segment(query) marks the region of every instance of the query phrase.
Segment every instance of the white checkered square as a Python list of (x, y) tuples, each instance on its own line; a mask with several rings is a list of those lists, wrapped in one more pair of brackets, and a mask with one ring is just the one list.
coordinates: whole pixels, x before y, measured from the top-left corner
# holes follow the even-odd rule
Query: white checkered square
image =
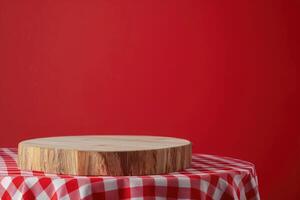
[(91, 195), (92, 191), (91, 189), (91, 185), (90, 184), (86, 184), (79, 187), (79, 189), (80, 197), (83, 198), (87, 197), (87, 196)]
[(129, 199), (133, 200), (144, 200), (144, 198), (142, 197), (134, 197)]
[(129, 183), (130, 187), (139, 187), (143, 186), (143, 179), (138, 177), (130, 177), (129, 179)]
[(21, 191), (17, 190), (16, 191), (13, 196), (12, 199), (17, 199), (15, 200), (19, 199), (23, 199), (22, 198), (23, 193)]
[(3, 188), (7, 189), (10, 185), (12, 182), (12, 178), (10, 177), (5, 177), (1, 180), (1, 184)]
[(48, 194), (44, 191), (43, 191), (35, 198), (38, 200), (45, 200), (49, 199), (49, 198)]
[(55, 178), (51, 180), (53, 181), (52, 182), (54, 187), (56, 191), (66, 183), (66, 180), (64, 179), (59, 178)]
[(39, 180), (38, 177), (29, 177), (24, 180), (25, 184), (29, 189), (33, 187)]
[(178, 184), (179, 188), (190, 188), (191, 186), (190, 178), (186, 176), (178, 176)]
[(200, 189), (202, 192), (207, 193), (208, 189), (208, 188), (210, 184), (208, 181), (204, 180), (200, 180)]
[(156, 186), (167, 186), (167, 178), (163, 176), (153, 176), (155, 183)]
[(118, 179), (109, 179), (105, 181), (104, 184), (105, 191), (109, 191), (116, 190), (118, 189), (117, 180)]

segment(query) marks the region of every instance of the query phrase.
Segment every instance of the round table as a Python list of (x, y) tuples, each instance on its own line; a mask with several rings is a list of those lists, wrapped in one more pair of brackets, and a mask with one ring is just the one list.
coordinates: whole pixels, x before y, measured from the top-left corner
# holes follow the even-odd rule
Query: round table
[(161, 175), (141, 176), (99, 176), (95, 177), (91, 176), (71, 176), (51, 174), (46, 174), (42, 172), (30, 171), (20, 171), (17, 167), (17, 149), (13, 148), (0, 148), (0, 199), (23, 199), (27, 200), (32, 199), (44, 200), (49, 199), (61, 199), (65, 200), (70, 199), (132, 199), (138, 200), (139, 199), (260, 199), (258, 189), (257, 177), (254, 165), (248, 162), (236, 159), (211, 155), (201, 154), (193, 154), (192, 163), (192, 167), (183, 171)]

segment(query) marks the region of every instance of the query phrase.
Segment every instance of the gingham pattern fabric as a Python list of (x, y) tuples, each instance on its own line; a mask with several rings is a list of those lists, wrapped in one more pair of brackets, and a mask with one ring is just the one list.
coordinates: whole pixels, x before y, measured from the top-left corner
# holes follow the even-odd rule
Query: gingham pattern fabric
[(141, 176), (129, 176), (115, 177), (101, 176), (95, 177), (58, 175), (32, 171), (22, 171), (18, 170), (16, 162), (17, 156), (17, 149), (13, 148), (0, 148), (0, 196), (2, 200), (11, 199), (16, 200), (21, 199), (30, 200), (32, 199), (45, 200), (49, 199), (54, 200), (58, 199), (65, 200), (75, 200), (82, 199), (86, 200), (93, 199), (131, 199), (138, 200), (143, 199), (147, 200), (178, 199), (201, 199), (205, 200), (216, 199), (251, 199), (256, 200), (260, 199), (259, 195), (257, 178), (254, 165), (250, 163), (232, 158), (201, 154), (193, 154), (192, 167), (183, 171), (163, 175)]

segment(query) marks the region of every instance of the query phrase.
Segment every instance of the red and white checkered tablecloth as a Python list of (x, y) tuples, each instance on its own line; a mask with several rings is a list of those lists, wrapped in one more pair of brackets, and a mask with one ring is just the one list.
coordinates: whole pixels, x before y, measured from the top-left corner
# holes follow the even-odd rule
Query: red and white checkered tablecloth
[(2, 200), (11, 199), (15, 200), (22, 199), (28, 200), (31, 199), (45, 200), (49, 199), (54, 200), (59, 199), (63, 200), (92, 199), (131, 199), (138, 200), (142, 199), (149, 200), (155, 199), (159, 200), (166, 199), (202, 199), (206, 200), (211, 199), (260, 199), (259, 195), (257, 178), (254, 165), (248, 162), (226, 157), (222, 157), (202, 154), (193, 154), (192, 167), (183, 171), (164, 175), (140, 176), (125, 176), (115, 177), (101, 176), (95, 177), (58, 175), (32, 171), (22, 171), (18, 170), (16, 162), (17, 156), (17, 149), (13, 148), (0, 148), (0, 196)]

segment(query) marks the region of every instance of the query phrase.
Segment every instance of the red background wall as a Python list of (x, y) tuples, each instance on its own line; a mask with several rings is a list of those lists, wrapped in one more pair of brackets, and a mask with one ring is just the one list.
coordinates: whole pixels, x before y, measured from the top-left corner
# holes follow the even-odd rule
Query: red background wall
[(192, 140), (195, 152), (225, 155), (245, 159), (255, 163), (258, 171), (261, 195), (265, 199), (299, 199), (300, 164), (299, 155), (300, 151), (299, 122), (299, 99), (296, 95), (296, 75), (299, 65), (299, 1), (230, 1), (178, 0), (125, 1), (107, 0), (78, 2), (72, 1), (20, 1), (0, 0), (0, 147), (15, 147), (20, 140), (34, 137), (91, 133), (151, 134), (182, 137)]

